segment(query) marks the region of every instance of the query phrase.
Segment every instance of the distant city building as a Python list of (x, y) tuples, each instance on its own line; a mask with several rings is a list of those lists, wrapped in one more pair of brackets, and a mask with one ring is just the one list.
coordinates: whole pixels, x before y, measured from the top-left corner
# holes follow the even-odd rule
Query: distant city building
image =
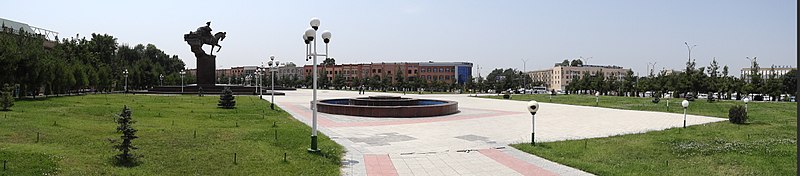
[[(775, 66), (774, 71), (774, 75), (775, 73), (777, 77), (780, 77), (792, 70), (796, 70), (797, 68), (796, 67), (786, 66)], [(760, 73), (762, 78), (764, 79), (768, 79), (771, 74), (773, 74), (773, 68), (771, 67), (762, 67), (758, 69), (758, 73)], [(748, 67), (745, 68), (742, 68), (740, 74), (740, 78), (744, 80), (749, 82), (750, 80), (749, 76), (747, 75), (751, 75), (752, 69)]]
[[(215, 71), (215, 75), (218, 83), (227, 83), (232, 80), (228, 79), (243, 79), (248, 76), (254, 76), (257, 69), (262, 66), (234, 66), (236, 67), (224, 68), (217, 68)], [(276, 79), (281, 78), (284, 76), (292, 77), (294, 76), (298, 76), (298, 79), (302, 79), (302, 73), (303, 67), (296, 67), (294, 63), (290, 63), (285, 66), (279, 67), (276, 72)], [(196, 69), (187, 69), (187, 75), (196, 76)], [(264, 77), (268, 79), (270, 75), (269, 69), (265, 69)]]
[[(473, 64), (469, 62), (437, 62), (429, 61), (427, 62), (401, 62), (387, 63), (383, 62), (379, 63), (343, 64), (331, 66), (326, 66), (318, 65), (318, 70), (324, 74), (328, 79), (332, 81), (336, 75), (342, 75), (347, 82), (357, 79), (373, 78), (377, 76), (381, 79), (389, 79), (394, 83), (399, 74), (407, 79), (415, 77), (431, 82), (440, 81), (450, 84), (454, 83), (463, 84), (472, 76), (472, 68)], [(313, 74), (313, 65), (304, 65), (303, 77), (310, 76)]]
[[(329, 80), (333, 82), (334, 76), (341, 74), (348, 83), (355, 79), (373, 78), (376, 76), (382, 79), (387, 78), (395, 82), (398, 73), (407, 78), (418, 77), (429, 82), (440, 81), (451, 84), (452, 83), (464, 84), (472, 75), (472, 63), (466, 62), (407, 62), (385, 63), (342, 64), (331, 66), (326, 66), (318, 65), (319, 72), (324, 73)], [(216, 69), (217, 82), (222, 83), (227, 83), (231, 78), (236, 79), (240, 79), (244, 78), (248, 75), (255, 75), (255, 70), (261, 66), (238, 66), (229, 68), (220, 68)], [(298, 79), (305, 79), (313, 73), (312, 65), (306, 65), (298, 68), (294, 63), (290, 63), (280, 67), (276, 71), (276, 79), (296, 77)], [(187, 74), (192, 76), (196, 75), (196, 69), (188, 69)], [(267, 80), (271, 74), (267, 68), (264, 75)]]
[[(283, 78), (291, 78), (295, 77), (298, 79), (305, 79), (303, 75), (303, 67), (297, 67), (296, 65), (292, 64), (291, 65), (287, 65), (282, 67), (279, 67), (275, 73), (275, 75), (276, 79)], [(266, 71), (265, 76), (269, 77), (272, 73)]]
[(621, 80), (630, 69), (626, 69), (622, 67), (616, 66), (583, 65), (575, 66), (563, 66), (560, 64), (556, 64), (553, 68), (549, 68), (540, 70), (529, 71), (528, 73), (534, 82), (544, 82), (544, 86), (549, 90), (566, 90), (566, 86), (569, 85), (573, 78), (581, 79), (586, 73), (593, 76), (598, 73), (602, 72), (606, 78), (616, 77)]

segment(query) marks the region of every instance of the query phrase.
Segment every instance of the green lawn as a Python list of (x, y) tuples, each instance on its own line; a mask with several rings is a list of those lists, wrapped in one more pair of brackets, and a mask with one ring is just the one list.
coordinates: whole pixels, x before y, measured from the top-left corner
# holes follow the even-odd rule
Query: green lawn
[[(599, 175), (796, 175), (797, 131), (797, 120), (796, 103), (778, 102), (749, 102), (749, 124), (737, 125), (724, 121), (704, 125), (690, 126), (685, 129), (677, 128), (640, 134), (632, 134), (601, 138), (540, 143), (533, 147), (528, 143), (511, 146), (547, 159)], [(666, 106), (666, 98), (657, 104), (650, 102), (651, 98), (641, 98), (606, 96), (601, 96), (599, 106), (620, 109), (683, 113), (680, 104), (681, 99), (670, 99), (670, 110)], [(728, 109), (735, 104), (744, 104), (740, 101), (727, 101), (708, 103), (704, 98), (690, 103), (689, 114), (727, 118)], [(552, 103), (595, 106), (595, 97), (583, 95), (553, 95)], [(549, 102), (549, 95), (512, 95), (513, 100)], [(497, 95), (487, 98), (502, 98)]]
[[(0, 175), (339, 175), (340, 160), (344, 149), (324, 135), (319, 135), (321, 154), (314, 154), (306, 151), (310, 144), (310, 128), (283, 111), (271, 111), (268, 103), (253, 96), (237, 96), (237, 109), (221, 109), (216, 106), (219, 96), (212, 95), (201, 97), (195, 96), (129, 95), (113, 94), (109, 95), (93, 95), (53, 98), (45, 100), (17, 101), (12, 111), (0, 112), (0, 160), (8, 160), (7, 170), (0, 170)], [(139, 165), (131, 168), (114, 166), (111, 158), (118, 153), (107, 139), (118, 139), (121, 134), (115, 131), (117, 125), (114, 120), (121, 111), (124, 104), (132, 108), (134, 123), (133, 127), (139, 130), (133, 144), (140, 148), (132, 152), (143, 156)], [(238, 162), (234, 165), (234, 152)], [(283, 161), (285, 153), (288, 161)], [(40, 134), (38, 143), (36, 133)]]

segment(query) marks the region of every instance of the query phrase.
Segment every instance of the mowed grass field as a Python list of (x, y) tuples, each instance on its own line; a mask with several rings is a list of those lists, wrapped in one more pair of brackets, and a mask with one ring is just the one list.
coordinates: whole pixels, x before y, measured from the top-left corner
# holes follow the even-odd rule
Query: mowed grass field
[[(321, 153), (315, 154), (305, 151), (310, 145), (310, 128), (276, 107), (277, 111), (270, 110), (269, 102), (261, 100), (256, 96), (236, 96), (236, 109), (217, 109), (218, 95), (199, 97), (195, 95), (135, 95), (112, 94), (108, 95), (92, 95), (52, 98), (41, 100), (17, 101), (10, 111), (0, 111), (0, 160), (6, 160), (6, 170), (0, 170), (0, 175), (340, 175), (340, 160), (344, 149), (324, 135), (319, 136)], [(134, 167), (114, 166), (112, 157), (119, 153), (108, 140), (120, 139), (121, 133), (116, 131), (115, 119), (125, 104), (131, 108), (138, 138), (131, 143), (140, 149), (132, 152), (141, 156), (139, 165)]]
[[(598, 175), (796, 175), (797, 163), (797, 104), (786, 102), (749, 102), (749, 124), (739, 125), (724, 121), (702, 125), (690, 126), (685, 129), (679, 128), (636, 134), (632, 134), (601, 138), (540, 143), (534, 147), (527, 143), (511, 145), (526, 152)], [(684, 99), (669, 99), (669, 110), (664, 99), (657, 104), (651, 102), (652, 98), (601, 96), (599, 106), (608, 108), (679, 113), (675, 117), (680, 118), (683, 111), (680, 102)], [(743, 106), (743, 102), (730, 100), (710, 103), (703, 99), (699, 99), (690, 103), (688, 114), (727, 118), (729, 108), (737, 103)], [(586, 95), (558, 95), (552, 97), (552, 103), (591, 106), (595, 106), (595, 97)], [(550, 95), (513, 95), (511, 100), (550, 102)], [(503, 99), (499, 95), (489, 97)]]

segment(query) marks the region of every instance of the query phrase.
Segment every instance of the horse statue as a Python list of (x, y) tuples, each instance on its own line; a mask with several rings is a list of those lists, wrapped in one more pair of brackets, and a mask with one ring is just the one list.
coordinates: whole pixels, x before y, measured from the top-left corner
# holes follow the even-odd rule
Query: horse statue
[(209, 55), (213, 55), (213, 50), (215, 46), (218, 47), (217, 53), (223, 47), (217, 43), (220, 43), (218, 42), (224, 40), (224, 39), (226, 36), (226, 32), (218, 32), (210, 39), (205, 40), (204, 39), (203, 44), (207, 44), (212, 46), (211, 51), (210, 50), (211, 54)]

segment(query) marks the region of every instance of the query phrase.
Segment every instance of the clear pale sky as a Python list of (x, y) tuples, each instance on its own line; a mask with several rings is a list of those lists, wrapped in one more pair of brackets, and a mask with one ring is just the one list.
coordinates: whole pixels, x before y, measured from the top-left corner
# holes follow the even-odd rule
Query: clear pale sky
[(59, 32), (61, 38), (94, 33), (106, 33), (117, 37), (119, 43), (138, 44), (152, 43), (169, 54), (178, 55), (192, 69), (197, 62), (181, 36), (211, 20), (213, 32), (228, 31), (227, 38), (220, 43), (223, 47), (217, 58), (217, 67), (224, 67), (259, 64), (273, 54), (281, 61), (290, 61), (299, 65), (310, 64), (303, 59), (304, 49), (301, 33), (309, 27), (308, 20), (313, 17), (321, 18), (321, 30), (330, 30), (333, 34), (330, 52), (338, 63), (406, 61), (468, 61), (481, 66), (484, 77), (493, 68), (524, 68), (521, 59), (528, 59), (526, 70), (545, 69), (566, 58), (591, 57), (588, 64), (617, 65), (632, 69), (644, 76), (647, 62), (657, 62), (657, 68), (682, 69), (687, 59), (687, 51), (684, 41), (698, 45), (692, 51), (692, 58), (696, 59), (699, 66), (707, 66), (713, 56), (719, 62), (732, 68), (731, 73), (738, 75), (738, 69), (749, 65), (746, 56), (757, 57), (762, 68), (773, 64), (797, 67), (797, 0), (716, 0), (644, 1), (638, 0), (586, 1), (416, 1), (221, 1), (166, 1), (162, 0), (118, 1), (37, 1), (13, 0), (0, 2), (0, 17)]

